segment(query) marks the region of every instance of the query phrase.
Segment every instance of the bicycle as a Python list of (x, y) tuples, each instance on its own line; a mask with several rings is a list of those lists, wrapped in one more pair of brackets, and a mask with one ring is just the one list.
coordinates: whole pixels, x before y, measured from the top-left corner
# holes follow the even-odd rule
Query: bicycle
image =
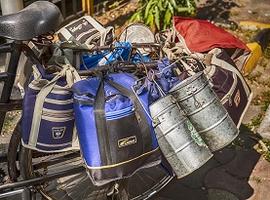
[[(118, 183), (114, 183), (100, 187), (93, 186), (86, 174), (84, 168), (81, 164), (80, 152), (70, 152), (55, 154), (45, 154), (28, 149), (22, 146), (20, 136), (21, 128), (19, 122), (14, 130), (9, 146), (8, 157), (8, 166), (10, 179), (14, 182), (0, 186), (0, 191), (9, 191), (15, 188), (26, 187), (30, 187), (33, 192), (39, 192), (44, 199), (109, 199), (148, 199), (159, 191), (169, 183), (174, 177), (161, 165), (140, 171), (131, 178)], [(12, 89), (14, 83), (20, 56), (22, 52), (34, 63), (41, 63), (42, 59), (37, 56), (25, 42), (30, 41), (34, 38), (38, 40), (49, 32), (56, 30), (60, 26), (62, 19), (60, 11), (53, 3), (45, 2), (35, 2), (18, 13), (0, 18), (0, 37), (11, 39), (15, 41), (0, 46), (0, 53), (11, 52), (11, 58), (6, 72), (0, 74), (0, 81), (5, 81), (0, 100), (0, 130), (2, 130), (4, 119), (7, 111), (22, 109), (22, 100), (10, 100)], [(77, 183), (79, 177), (82, 182), (81, 184), (87, 192), (83, 192), (81, 187)], [(81, 74), (87, 75), (92, 71), (83, 71)], [(67, 163), (73, 163), (68, 169), (67, 168)], [(18, 181), (19, 174), (24, 180)], [(61, 188), (61, 183), (67, 188)], [(68, 175), (70, 180), (65, 180)], [(104, 66), (104, 70), (108, 69)], [(75, 164), (79, 167), (73, 166)]]

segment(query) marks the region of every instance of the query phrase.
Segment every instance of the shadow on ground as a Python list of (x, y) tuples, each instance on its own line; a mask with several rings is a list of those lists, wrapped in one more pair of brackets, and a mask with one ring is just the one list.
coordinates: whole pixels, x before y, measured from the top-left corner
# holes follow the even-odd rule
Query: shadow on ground
[(254, 192), (253, 188), (249, 185), (249, 178), (261, 156), (253, 147), (258, 144), (254, 138), (255, 134), (251, 132), (245, 127), (243, 126), (239, 137), (236, 140), (233, 145), (215, 153), (214, 158), (209, 161), (208, 163), (198, 170), (190, 175), (180, 180), (174, 180), (162, 191), (155, 197), (151, 200), (177, 200), (181, 199), (196, 200), (215, 200), (219, 199), (226, 200), (242, 200), (250, 198)]
[(214, 20), (219, 18), (221, 19), (228, 20), (230, 16), (230, 10), (235, 7), (239, 7), (239, 5), (232, 1), (216, 0), (207, 0), (205, 4), (201, 5), (198, 9), (197, 13), (197, 17), (201, 19)]
[(199, 6), (197, 11), (197, 15), (196, 17), (200, 19), (203, 19), (212, 21), (221, 26), (224, 26), (228, 28), (237, 28), (237, 24), (229, 19), (230, 17), (231, 9), (235, 7), (239, 7), (239, 5), (232, 1), (216, 0), (207, 0), (206, 3)]

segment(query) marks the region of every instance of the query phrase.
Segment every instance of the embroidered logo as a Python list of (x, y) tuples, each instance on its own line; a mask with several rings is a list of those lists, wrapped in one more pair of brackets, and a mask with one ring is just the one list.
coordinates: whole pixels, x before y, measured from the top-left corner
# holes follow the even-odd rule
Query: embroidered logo
[(132, 145), (137, 143), (137, 137), (135, 136), (131, 136), (129, 137), (128, 137), (118, 140), (118, 147), (121, 148)]
[(52, 130), (52, 135), (53, 139), (60, 139), (64, 137), (66, 131), (66, 127), (53, 127)]
[(234, 98), (234, 102), (236, 106), (237, 107), (238, 107), (241, 101), (240, 90), (238, 90)]

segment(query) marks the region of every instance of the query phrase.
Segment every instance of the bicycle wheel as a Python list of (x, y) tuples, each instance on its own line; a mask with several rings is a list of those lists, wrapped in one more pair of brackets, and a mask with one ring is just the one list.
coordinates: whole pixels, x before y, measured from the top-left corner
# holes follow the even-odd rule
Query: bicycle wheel
[(20, 174), (19, 169), (19, 165), (17, 156), (21, 145), (21, 137), (20, 124), (18, 123), (14, 130), (9, 143), (8, 150), (7, 162), (8, 168), (8, 172), (10, 179), (12, 182), (16, 181)]
[[(141, 170), (134, 175), (132, 177), (117, 183), (112, 183), (99, 187), (93, 185), (86, 172), (86, 171), (66, 177), (56, 179), (56, 180), (44, 183), (36, 187), (37, 191), (46, 199), (51, 200), (101, 200), (114, 199), (125, 200), (129, 199), (136, 200), (145, 200), (157, 193), (171, 181), (173, 177), (167, 172), (163, 166), (159, 165), (159, 166)], [(38, 156), (34, 156), (36, 152), (22, 146), (20, 150), (20, 154), (19, 158), (20, 162), (20, 169), (23, 179), (29, 179), (34, 177), (38, 177), (59, 171), (73, 168), (83, 164), (79, 152), (69, 152), (53, 154), (39, 154)], [(114, 188), (119, 192), (115, 195), (110, 194)]]

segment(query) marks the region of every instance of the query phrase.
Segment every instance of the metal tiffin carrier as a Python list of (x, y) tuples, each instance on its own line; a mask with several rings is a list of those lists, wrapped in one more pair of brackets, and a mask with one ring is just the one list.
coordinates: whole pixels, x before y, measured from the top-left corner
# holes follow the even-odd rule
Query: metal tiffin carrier
[(210, 86), (209, 81), (206, 77), (203, 72), (199, 72), (188, 78), (183, 81), (175, 86), (170, 90), (170, 94), (174, 97), (179, 105), (182, 109), (205, 142), (211, 151), (215, 151), (219, 150), (228, 145), (238, 136), (239, 132), (235, 124), (224, 107), (215, 93)]
[(188, 119), (184, 115), (180, 108), (176, 103), (174, 99), (170, 94), (166, 96), (161, 98), (155, 102), (149, 107), (158, 142), (161, 150), (167, 160), (168, 161), (177, 177), (177, 178), (181, 178), (190, 174), (199, 168), (203, 165), (213, 156), (211, 152), (207, 146), (197, 132), (194, 127)]

